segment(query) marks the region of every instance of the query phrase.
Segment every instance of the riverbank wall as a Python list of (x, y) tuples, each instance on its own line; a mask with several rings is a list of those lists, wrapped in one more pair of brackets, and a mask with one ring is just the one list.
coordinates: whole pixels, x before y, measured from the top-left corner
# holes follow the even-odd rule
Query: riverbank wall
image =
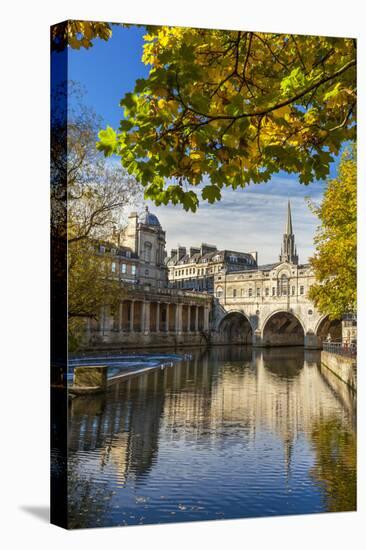
[(349, 357), (326, 351), (322, 350), (321, 353), (321, 363), (322, 367), (325, 367), (332, 371), (339, 379), (349, 386), (352, 390), (356, 391), (357, 385), (357, 378), (356, 357)]
[(82, 343), (79, 351), (85, 352), (100, 351), (127, 351), (133, 349), (173, 348), (184, 347), (195, 347), (199, 346), (206, 347), (210, 342), (210, 337), (208, 332), (190, 333), (171, 333), (167, 332), (155, 333), (138, 333), (122, 334), (110, 332), (100, 336), (100, 334), (88, 339)]

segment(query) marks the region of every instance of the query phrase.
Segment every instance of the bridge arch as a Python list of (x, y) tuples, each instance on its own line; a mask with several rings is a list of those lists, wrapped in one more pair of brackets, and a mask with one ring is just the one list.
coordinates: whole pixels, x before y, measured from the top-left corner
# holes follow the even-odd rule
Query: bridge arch
[(318, 322), (315, 329), (315, 334), (317, 338), (319, 347), (322, 347), (322, 343), (330, 337), (331, 341), (342, 342), (342, 321), (337, 319), (335, 320), (330, 320), (328, 315), (321, 318)]
[(218, 328), (221, 342), (227, 344), (233, 344), (248, 345), (252, 344), (253, 336), (253, 331), (252, 326), (247, 316), (243, 312), (234, 310), (227, 313), (220, 321)]
[(303, 323), (301, 319), (291, 312), (283, 310), (277, 310), (268, 316), (263, 323), (262, 336), (262, 344), (265, 346), (304, 346), (305, 336), (306, 331)]

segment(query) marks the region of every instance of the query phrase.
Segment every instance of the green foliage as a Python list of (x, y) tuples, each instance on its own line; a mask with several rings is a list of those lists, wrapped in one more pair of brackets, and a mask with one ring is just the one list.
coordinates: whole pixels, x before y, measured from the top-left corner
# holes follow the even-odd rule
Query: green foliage
[(310, 434), (316, 458), (310, 472), (311, 477), (323, 488), (323, 496), (328, 512), (345, 511), (355, 511), (357, 507), (357, 444), (355, 431), (346, 428), (340, 420), (335, 418), (321, 418), (314, 426)]
[(356, 310), (357, 288), (357, 183), (356, 149), (354, 145), (343, 154), (336, 179), (329, 181), (320, 207), (310, 206), (322, 222), (315, 237), (316, 253), (310, 261), (315, 273), (316, 282), (309, 291), (309, 296), (321, 312), (327, 315), (332, 319), (341, 318), (343, 314)]
[(105, 156), (110, 156), (116, 148), (117, 140), (117, 136), (115, 131), (109, 126), (105, 130), (101, 130), (98, 134), (99, 140), (100, 140), (97, 144), (97, 149), (104, 152)]
[[(339, 153), (343, 142), (356, 139), (356, 45), (353, 39), (169, 27), (148, 27), (142, 59), (150, 68), (148, 78), (137, 80), (134, 91), (120, 100), (125, 114), (115, 135), (108, 129), (100, 135), (99, 149), (106, 154), (114, 153), (120, 157), (123, 165), (145, 188), (145, 196), (157, 204), (182, 203), (185, 209), (195, 211), (199, 198), (212, 202), (220, 199), (222, 186), (244, 187), (251, 183), (267, 182), (279, 170), (298, 174), (302, 184), (329, 176), (329, 165)], [(207, 180), (211, 183), (202, 189), (202, 183)]]
[(93, 44), (93, 40), (97, 38), (108, 40), (112, 34), (111, 25), (104, 22), (81, 21), (75, 20), (69, 20), (62, 23), (51, 26), (51, 49), (58, 52), (62, 51), (68, 46), (78, 50), (82, 48), (89, 49)]

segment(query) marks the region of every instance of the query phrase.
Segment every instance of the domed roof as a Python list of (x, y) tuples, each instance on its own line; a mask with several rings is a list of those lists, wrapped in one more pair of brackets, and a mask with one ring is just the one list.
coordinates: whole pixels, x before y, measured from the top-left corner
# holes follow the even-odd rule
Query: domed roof
[(146, 225), (153, 226), (161, 229), (161, 226), (159, 221), (156, 215), (152, 214), (148, 209), (148, 205), (147, 207), (146, 205), (144, 214), (140, 217), (140, 222)]

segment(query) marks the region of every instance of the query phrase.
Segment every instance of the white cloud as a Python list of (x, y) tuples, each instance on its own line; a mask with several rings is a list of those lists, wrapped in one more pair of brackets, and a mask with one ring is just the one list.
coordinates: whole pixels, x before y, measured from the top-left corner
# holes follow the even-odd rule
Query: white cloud
[(297, 247), (301, 262), (306, 262), (313, 251), (313, 237), (319, 221), (310, 211), (305, 199), (306, 195), (316, 202), (320, 202), (324, 189), (324, 183), (317, 182), (308, 186), (300, 185), (295, 178), (275, 176), (270, 183), (250, 186), (244, 189), (224, 189), (221, 202), (213, 204), (202, 203), (197, 213), (187, 213), (179, 206), (170, 205), (157, 207), (150, 203), (151, 210), (156, 213), (164, 230), (166, 231), (167, 249), (175, 248), (178, 243), (187, 246), (198, 246), (202, 241), (217, 245), (219, 249), (229, 249), (246, 252), (257, 250), (260, 263), (278, 261), (287, 213), (287, 199), (291, 201), (293, 224)]

